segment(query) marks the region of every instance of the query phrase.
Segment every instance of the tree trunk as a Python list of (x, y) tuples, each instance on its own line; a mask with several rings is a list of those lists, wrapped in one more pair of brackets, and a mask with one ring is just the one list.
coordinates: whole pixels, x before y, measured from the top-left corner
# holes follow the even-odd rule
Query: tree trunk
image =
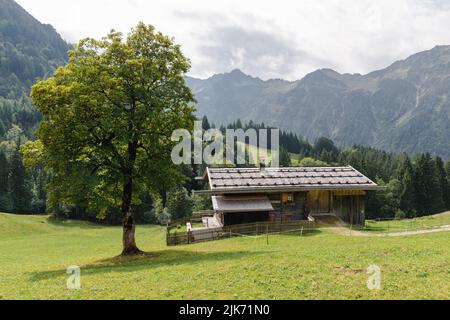
[[(122, 200), (123, 231), (123, 247), (122, 256), (131, 256), (144, 253), (137, 248), (135, 237), (135, 225), (131, 205), (132, 205), (133, 183), (133, 177), (135, 161), (136, 161), (138, 141), (135, 139), (128, 142), (128, 164), (125, 177)], [(134, 132), (134, 122), (133, 124), (135, 110), (136, 106), (134, 100), (130, 112), (131, 113), (128, 125), (129, 132)]]
[(123, 247), (122, 256), (128, 256), (137, 255), (143, 253), (142, 251), (138, 249), (136, 244), (135, 237), (135, 225), (131, 207), (132, 191), (132, 180), (130, 177), (124, 187), (122, 201), (122, 207), (121, 209), (123, 217)]

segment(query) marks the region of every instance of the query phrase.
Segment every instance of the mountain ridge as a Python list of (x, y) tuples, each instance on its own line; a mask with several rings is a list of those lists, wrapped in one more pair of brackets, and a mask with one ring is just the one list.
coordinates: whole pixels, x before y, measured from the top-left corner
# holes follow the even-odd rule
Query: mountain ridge
[(55, 69), (60, 65), (64, 64), (68, 60), (67, 52), (71, 47), (68, 43), (64, 41), (54, 28), (50, 25), (41, 23), (13, 0), (0, 0), (0, 96), (6, 98), (15, 99), (21, 96), (23, 93), (28, 94), (31, 86), (37, 78), (45, 78), (52, 74)]
[(249, 76), (239, 70), (214, 76), (204, 80), (187, 77), (187, 82), (198, 99), (198, 115), (205, 115), (217, 125), (229, 123), (237, 120), (260, 122), (294, 132), (312, 140), (325, 135), (343, 146), (359, 144), (377, 147), (396, 152), (405, 151), (409, 153), (428, 152), (450, 159), (450, 102), (447, 97), (450, 96), (450, 47), (441, 45), (395, 62), (383, 69), (376, 70), (363, 75), (359, 74), (339, 73), (331, 69), (318, 69), (295, 81), (288, 81), (277, 79), (263, 80)]
[[(263, 80), (246, 74), (239, 69), (235, 69), (228, 73), (217, 74), (205, 79), (186, 77), (186, 82), (192, 89), (198, 101), (198, 115), (205, 115), (216, 125), (231, 123), (238, 119), (262, 123), (299, 134), (312, 141), (321, 136), (330, 137), (340, 146), (359, 144), (396, 152), (405, 151), (409, 153), (428, 152), (450, 159), (450, 45), (439, 45), (431, 49), (413, 54), (405, 59), (396, 61), (385, 68), (373, 71), (363, 75), (356, 73), (342, 73), (326, 68), (316, 70), (295, 81), (276, 79)], [(31, 86), (37, 79), (49, 76), (53, 70), (67, 61), (67, 50), (71, 48), (50, 25), (41, 23), (12, 0), (0, 0), (0, 97), (8, 99), (0, 99), (0, 109), (3, 113), (0, 119), (0, 137), (15, 123), (31, 133), (40, 118), (29, 102), (22, 99), (27, 106), (18, 106), (17, 101), (29, 92)]]

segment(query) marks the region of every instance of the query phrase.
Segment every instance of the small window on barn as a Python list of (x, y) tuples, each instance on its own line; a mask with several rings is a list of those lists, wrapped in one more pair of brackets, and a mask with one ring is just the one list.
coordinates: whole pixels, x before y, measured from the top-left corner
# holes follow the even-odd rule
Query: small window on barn
[(293, 193), (283, 193), (282, 198), (284, 199), (282, 199), (284, 203), (293, 203), (294, 201), (294, 197)]

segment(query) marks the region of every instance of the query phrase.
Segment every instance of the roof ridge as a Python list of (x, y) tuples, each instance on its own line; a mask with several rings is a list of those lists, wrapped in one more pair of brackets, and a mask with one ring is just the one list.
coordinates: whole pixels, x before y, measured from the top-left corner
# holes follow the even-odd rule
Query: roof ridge
[[(356, 169), (351, 166), (336, 166), (324, 167), (316, 166), (312, 167), (306, 166), (301, 166), (297, 167), (266, 167), (265, 170), (288, 170), (309, 169), (324, 169), (322, 170), (331, 169), (352, 169), (356, 171), (358, 171)], [(260, 168), (254, 168), (250, 167), (242, 168), (225, 168), (227, 167), (219, 168), (215, 168), (207, 167), (207, 170), (214, 171), (260, 171)]]
[(301, 167), (267, 168), (264, 172), (257, 168), (207, 168), (207, 172), (209, 185), (212, 191), (221, 191), (225, 192), (235, 190), (246, 190), (250, 192), (253, 190), (259, 190), (275, 188), (279, 189), (288, 188), (319, 188), (324, 189), (337, 187), (347, 189), (355, 188), (366, 190), (377, 188), (377, 184), (360, 172), (351, 166), (336, 166), (334, 167)]

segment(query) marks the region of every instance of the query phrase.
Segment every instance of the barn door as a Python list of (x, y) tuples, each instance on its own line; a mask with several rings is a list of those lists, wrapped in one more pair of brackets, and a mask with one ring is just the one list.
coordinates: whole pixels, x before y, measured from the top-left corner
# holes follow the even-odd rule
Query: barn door
[(308, 201), (307, 199), (308, 206), (313, 214), (316, 213), (330, 213), (331, 211), (331, 196), (330, 192), (326, 191), (312, 191), (308, 192)]

